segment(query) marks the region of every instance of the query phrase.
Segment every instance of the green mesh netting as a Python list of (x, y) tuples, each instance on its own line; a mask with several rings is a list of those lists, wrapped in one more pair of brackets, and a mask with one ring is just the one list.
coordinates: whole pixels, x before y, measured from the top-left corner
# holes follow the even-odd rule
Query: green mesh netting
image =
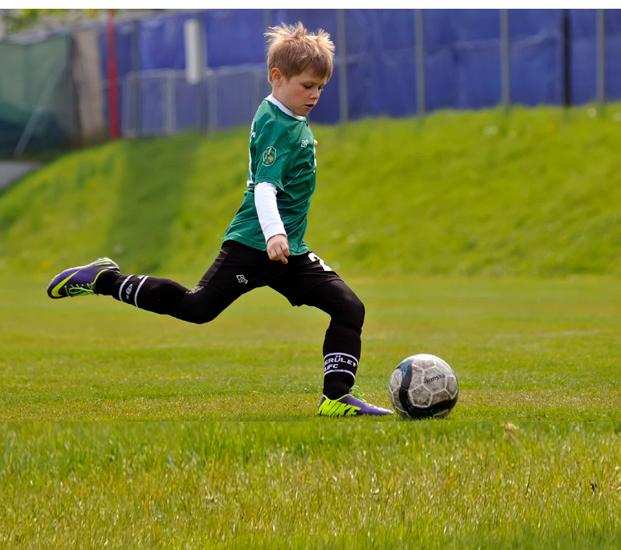
[(73, 85), (71, 77), (71, 40), (69, 36), (58, 36), (34, 43), (24, 44), (0, 42), (0, 156), (6, 156), (46, 148), (62, 147), (77, 133), (77, 119), (74, 108), (75, 102)]

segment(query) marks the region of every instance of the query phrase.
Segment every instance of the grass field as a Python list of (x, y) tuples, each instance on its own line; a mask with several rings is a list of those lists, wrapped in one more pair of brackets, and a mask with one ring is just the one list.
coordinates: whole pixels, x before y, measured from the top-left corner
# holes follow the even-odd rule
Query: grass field
[(368, 307), (359, 381), (369, 400), (388, 405), (385, 387), (392, 368), (404, 356), (418, 352), (437, 353), (453, 364), (460, 381), (460, 400), (448, 419), (418, 422), (395, 419), (322, 419), (313, 417), (321, 385), (320, 344), (328, 317), (310, 308), (291, 308), (282, 298), (264, 289), (242, 298), (213, 323), (199, 327), (140, 311), (102, 297), (53, 301), (44, 296), (45, 279), (20, 282), (2, 280), (0, 330), (0, 494), (0, 547), (170, 548), (197, 547), (425, 548), (458, 547), (507, 548), (618, 548), (621, 543), (621, 347), (621, 284), (617, 278), (577, 277), (559, 280), (396, 277), (350, 281)]
[(435, 113), (424, 120), (363, 120), (340, 126), (313, 126), (318, 142), (318, 183), (310, 215), (308, 244), (346, 279), (365, 302), (367, 315), (358, 381), (369, 400), (388, 407), (386, 387), (392, 369), (402, 358), (421, 351), (441, 356), (454, 367), (460, 382), (460, 401), (446, 420), (413, 422), (392, 418), (327, 419), (314, 417), (322, 381), (321, 343), (328, 320), (319, 310), (291, 308), (284, 299), (263, 289), (246, 296), (208, 326), (194, 326), (134, 309), (104, 297), (51, 301), (43, 292), (50, 278), (62, 268), (109, 254), (127, 273), (166, 274), (192, 287), (217, 252), (225, 228), (240, 203), (246, 177), (248, 129), (117, 142), (65, 154), (0, 194), (0, 548), (534, 548), (621, 548), (621, 172), (621, 103), (598, 113), (590, 106), (567, 110), (548, 108)]

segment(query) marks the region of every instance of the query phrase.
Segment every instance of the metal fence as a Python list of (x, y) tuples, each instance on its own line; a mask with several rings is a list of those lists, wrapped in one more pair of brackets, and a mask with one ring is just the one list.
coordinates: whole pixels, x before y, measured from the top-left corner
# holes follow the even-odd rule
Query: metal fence
[[(371, 116), (421, 116), (438, 109), (473, 109), (496, 106), (553, 104), (568, 105), (621, 99), (621, 10), (339, 10), (218, 10), (170, 11), (153, 18), (116, 23), (112, 33), (117, 44), (110, 51), (107, 30), (98, 27), (89, 29), (91, 36), (82, 36), (82, 89), (75, 91), (76, 61), (72, 63), (73, 78), (61, 79), (68, 91), (61, 104), (40, 101), (17, 114), (23, 99), (20, 86), (39, 94), (45, 85), (31, 86), (48, 62), (44, 59), (35, 67), (31, 62), (20, 64), (21, 74), (8, 64), (8, 55), (0, 56), (0, 123), (0, 130), (8, 128), (6, 121), (15, 119), (10, 136), (6, 130), (4, 151), (23, 152), (41, 135), (40, 143), (75, 144), (99, 139), (110, 120), (107, 75), (110, 58), (118, 64), (117, 93), (121, 134), (128, 137), (171, 134), (191, 129), (207, 131), (249, 124), (259, 102), (269, 93), (263, 54), (265, 25), (301, 21), (310, 29), (323, 28), (329, 31), (336, 45), (335, 72), (311, 118), (313, 122), (336, 123)], [(202, 80), (196, 84), (187, 83), (184, 68), (187, 62), (183, 38), (184, 24), (193, 18), (205, 33), (205, 67)], [(63, 131), (63, 143), (42, 126), (46, 117)], [(90, 125), (84, 124), (84, 113), (104, 114)], [(66, 59), (75, 60), (76, 31)], [(72, 100), (80, 105), (79, 113), (65, 105)], [(41, 51), (50, 52), (49, 45), (41, 43)], [(35, 51), (22, 39), (23, 48)], [(66, 126), (76, 115), (78, 123)]]
[[(119, 81), (119, 92), (121, 107), (121, 131), (124, 136), (130, 137), (172, 134), (188, 130), (207, 131), (249, 124), (259, 103), (270, 91), (263, 64), (205, 70), (203, 81), (196, 84), (188, 84), (184, 70), (153, 70), (129, 73)], [(109, 93), (107, 80), (104, 84), (104, 93)]]
[[(551, 104), (564, 105), (621, 98), (621, 82), (615, 80), (621, 57), (621, 13), (595, 9), (588, 14), (561, 10), (525, 11), (504, 10), (464, 10), (445, 13), (439, 10), (399, 10), (399, 28), (394, 28), (395, 11), (334, 10), (312, 15), (313, 22), (331, 28), (337, 49), (334, 76), (312, 116), (314, 121), (329, 123), (343, 122), (367, 116), (422, 116), (431, 111), (443, 108), (477, 108), (497, 106)], [(129, 136), (169, 134), (189, 129), (211, 130), (249, 124), (259, 102), (269, 91), (264, 63), (207, 69), (200, 84), (187, 84), (183, 70), (161, 69), (128, 71), (120, 81), (122, 135)], [(359, 38), (361, 28), (373, 35), (384, 35), (379, 38)], [(294, 15), (304, 21), (304, 11)], [(287, 20), (287, 13), (280, 15), (279, 20)], [(395, 36), (385, 36), (391, 28)]]

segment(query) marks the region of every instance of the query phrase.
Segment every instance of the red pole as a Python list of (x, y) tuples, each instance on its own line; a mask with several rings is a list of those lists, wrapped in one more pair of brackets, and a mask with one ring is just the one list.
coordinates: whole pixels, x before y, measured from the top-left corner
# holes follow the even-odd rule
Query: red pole
[(108, 90), (108, 112), (110, 136), (112, 140), (118, 139), (120, 135), (119, 128), (118, 96), (118, 75), (115, 44), (114, 11), (108, 8), (107, 27), (107, 60)]

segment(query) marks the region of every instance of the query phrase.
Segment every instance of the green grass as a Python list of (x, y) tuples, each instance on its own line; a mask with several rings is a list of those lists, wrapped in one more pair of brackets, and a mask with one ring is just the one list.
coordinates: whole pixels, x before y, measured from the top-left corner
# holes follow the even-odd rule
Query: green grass
[(318, 182), (307, 240), (353, 286), (367, 307), (359, 381), (369, 400), (388, 407), (386, 385), (392, 369), (405, 355), (434, 352), (452, 364), (460, 381), (460, 401), (446, 420), (413, 422), (394, 418), (324, 419), (314, 417), (322, 381), (321, 343), (328, 318), (310, 308), (291, 308), (283, 298), (262, 289), (242, 298), (210, 325), (195, 326), (134, 309), (102, 297), (51, 301), (43, 292), (51, 276), (64, 267), (110, 254), (126, 271), (164, 274), (192, 287), (215, 256), (225, 227), (241, 200), (247, 166), (247, 128), (222, 133), (114, 143), (65, 155), (0, 194), (0, 548), (445, 548), (617, 548), (621, 546), (621, 278), (621, 176), (617, 165), (621, 141), (621, 104), (596, 117), (589, 106), (564, 113), (556, 108), (435, 114), (424, 120), (365, 120), (338, 127), (318, 127)]
[(388, 406), (385, 387), (391, 370), (403, 356), (422, 351), (440, 354), (454, 366), (462, 388), (459, 402), (447, 420), (418, 422), (395, 419), (321, 419), (313, 416), (321, 387), (320, 343), (328, 317), (310, 308), (292, 308), (273, 292), (263, 289), (244, 297), (210, 325), (196, 326), (140, 311), (103, 297), (51, 301), (43, 294), (44, 282), (2, 283), (0, 296), (5, 314), (0, 319), (0, 438), (3, 448), (0, 457), (0, 545), (11, 547), (205, 547), (438, 548), (442, 547), (617, 548), (621, 542), (621, 352), (619, 348), (621, 285), (617, 279), (576, 277), (564, 280), (401, 277), (351, 280), (368, 309), (359, 381), (370, 400)]
[[(307, 242), (336, 269), (346, 268), (351, 274), (394, 274), (529, 275), (562, 276), (577, 273), (620, 275), (621, 235), (621, 172), (617, 163), (621, 144), (621, 104), (611, 104), (602, 116), (591, 116), (592, 107), (572, 109), (567, 117), (560, 108), (513, 109), (508, 117), (496, 109), (477, 112), (442, 112), (431, 115), (422, 126), (415, 120), (365, 120), (338, 127), (317, 126), (318, 152), (318, 185), (311, 212)], [(204, 269), (215, 255), (226, 227), (240, 203), (246, 179), (248, 128), (208, 135), (185, 134), (171, 138), (112, 143), (64, 156), (0, 195), (0, 271), (10, 273), (16, 269), (42, 274), (101, 255), (114, 256), (126, 271), (188, 273)]]

